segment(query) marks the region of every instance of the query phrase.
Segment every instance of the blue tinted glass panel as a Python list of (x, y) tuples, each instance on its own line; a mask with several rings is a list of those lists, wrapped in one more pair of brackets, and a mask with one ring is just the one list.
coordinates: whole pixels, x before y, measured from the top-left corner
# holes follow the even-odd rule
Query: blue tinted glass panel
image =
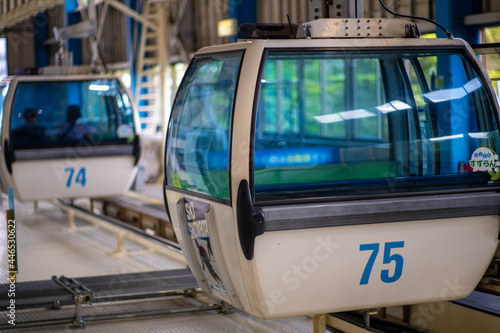
[(230, 124), (238, 74), (242, 57), (242, 52), (234, 53), (215, 54), (205, 57), (198, 57), (194, 59), (185, 75), (173, 107), (167, 144), (167, 184), (175, 187), (208, 195), (222, 199), (229, 199), (229, 176), (228, 167)]
[(19, 82), (14, 97), (11, 122), (11, 141), (15, 149), (42, 147), (53, 147), (75, 145), (82, 141), (87, 141), (93, 144), (109, 144), (132, 141), (135, 137), (132, 106), (125, 92), (117, 80), (113, 79), (105, 79), (101, 80), (28, 82)]
[[(496, 109), (480, 75), (461, 51), (348, 52), (316, 51), (268, 51), (261, 77), (256, 121), (254, 161), (254, 185), (257, 200), (404, 192), (472, 188), (499, 185), (500, 176), (498, 155), (499, 139)], [(445, 71), (452, 64), (453, 72)]]

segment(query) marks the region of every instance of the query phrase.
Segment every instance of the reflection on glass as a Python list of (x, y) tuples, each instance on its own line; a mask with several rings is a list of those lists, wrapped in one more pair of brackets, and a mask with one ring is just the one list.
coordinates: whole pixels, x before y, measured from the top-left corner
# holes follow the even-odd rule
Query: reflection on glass
[(195, 58), (190, 66), (180, 87), (172, 112), (170, 135), (167, 144), (167, 184), (180, 189), (189, 190), (226, 200), (229, 199), (229, 149), (231, 116), (236, 90), (236, 86), (242, 54), (238, 52)]
[[(270, 50), (267, 55), (260, 80), (260, 94), (256, 105), (257, 111), (253, 158), (255, 193), (257, 200), (269, 200), (275, 198), (323, 196), (417, 191), (435, 189), (482, 187), (488, 186), (489, 173), (474, 172), (470, 164), (472, 153), (481, 147), (496, 152), (500, 148), (496, 112), (479, 74), (460, 50), (408, 51), (399, 52), (395, 51), (377, 52), (365, 50), (359, 52), (325, 51), (298, 51)], [(454, 63), (453, 72), (443, 73), (440, 64)]]

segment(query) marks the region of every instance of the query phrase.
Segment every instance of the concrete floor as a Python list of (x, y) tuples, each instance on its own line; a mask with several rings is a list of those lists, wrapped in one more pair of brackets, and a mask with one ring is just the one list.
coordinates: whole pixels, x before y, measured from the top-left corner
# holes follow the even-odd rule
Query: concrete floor
[[(146, 250), (141, 245), (125, 240), (126, 255), (115, 255), (117, 241), (115, 235), (105, 230), (98, 229), (87, 222), (77, 218), (75, 222), (77, 227), (76, 231), (68, 229), (67, 214), (49, 202), (40, 202), (36, 211), (32, 203), (23, 203), (15, 201), (15, 208), (18, 261), (19, 265), (18, 282), (46, 280), (54, 276), (79, 277), (129, 273), (182, 268), (187, 267), (183, 263), (164, 255)], [(87, 323), (85, 332), (260, 332), (312, 332), (312, 324), (305, 317), (263, 321), (248, 314), (235, 310), (225, 314), (220, 314), (216, 311), (157, 316), (138, 319), (126, 319)], [(192, 299), (181, 297), (140, 300), (105, 304), (83, 305), (83, 316), (89, 316), (113, 311), (124, 312), (155, 308), (174, 308), (180, 306), (192, 306), (215, 301), (202, 294), (201, 299)], [(5, 196), (0, 206), (0, 264), (0, 281), (7, 284), (8, 270), (7, 244), (6, 219), (5, 212), (8, 208), (8, 201)], [(72, 317), (75, 311), (75, 306), (67, 306), (58, 310), (36, 309), (16, 311), (17, 322), (38, 320), (55, 317)], [(15, 329), (15, 332), (74, 332), (74, 328), (68, 325)], [(161, 186), (149, 186), (138, 194), (161, 200)], [(7, 320), (5, 312), (0, 312), (0, 323), (4, 324)]]

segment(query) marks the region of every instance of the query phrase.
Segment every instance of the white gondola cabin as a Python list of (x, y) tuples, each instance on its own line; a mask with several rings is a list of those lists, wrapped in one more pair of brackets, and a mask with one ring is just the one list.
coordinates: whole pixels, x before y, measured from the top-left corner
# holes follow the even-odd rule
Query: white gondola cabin
[(12, 187), (18, 200), (33, 200), (116, 195), (121, 194), (128, 190), (135, 176), (137, 163), (140, 156), (140, 146), (138, 134), (138, 120), (126, 90), (118, 78), (102, 75), (22, 75), (6, 78), (0, 84), (0, 113), (2, 119), (0, 169), (2, 190)]
[(299, 26), (297, 38), (278, 38), (277, 26), (272, 28), (273, 39), (255, 37), (232, 44), (203, 48), (194, 57), (185, 75), (174, 103), (166, 142), (165, 185), (166, 205), (182, 247), (194, 274), (203, 289), (241, 309), (262, 318), (315, 314), (464, 298), (473, 290), (489, 265), (499, 241), (500, 186), (498, 105), (490, 82), (469, 45), (460, 39), (417, 39), (414, 23), (386, 19), (326, 20), (322, 19)]

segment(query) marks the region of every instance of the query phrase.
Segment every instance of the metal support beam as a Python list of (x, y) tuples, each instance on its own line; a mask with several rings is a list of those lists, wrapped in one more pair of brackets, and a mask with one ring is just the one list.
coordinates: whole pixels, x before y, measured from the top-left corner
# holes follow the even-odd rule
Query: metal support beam
[(329, 0), (310, 0), (310, 21), (322, 18), (363, 18), (363, 0), (337, 0), (333, 1)]
[(189, 0), (182, 0), (182, 1), (179, 7), (177, 21), (174, 25), (170, 37), (170, 49), (177, 47), (181, 59), (184, 63), (188, 63), (190, 59), (189, 55), (185, 48), (184, 44), (182, 42), (179, 37), (180, 30), (182, 21), (184, 17)]
[(326, 331), (326, 315), (324, 314), (322, 315), (314, 315), (312, 319), (313, 323), (313, 333), (325, 333)]
[(464, 24), (467, 26), (475, 25), (479, 25), (483, 26), (486, 25), (500, 24), (500, 13), (498, 10), (497, 12), (493, 12), (477, 14), (467, 15), (464, 18)]
[(26, 1), (22, 3), (16, 1), (12, 1), (8, 7), (8, 2), (9, 1), (5, 0), (0, 3), (0, 28), (8, 27), (27, 19), (35, 15), (40, 12), (42, 12), (49, 8), (52, 8), (59, 5), (63, 4), (66, 0), (48, 0)]
[(142, 24), (146, 25), (151, 29), (155, 31), (158, 31), (159, 27), (155, 24), (140, 14), (121, 3), (116, 0), (106, 0), (107, 4), (109, 5)]
[(68, 212), (72, 217), (74, 222), (74, 217), (78, 217), (92, 224), (101, 229), (112, 232), (116, 234), (123, 233), (123, 237), (142, 245), (147, 248), (149, 248), (159, 253), (179, 261), (183, 263), (187, 263), (183, 254), (157, 242), (149, 240), (133, 232), (124, 230), (124, 229), (109, 223), (93, 215), (71, 207), (59, 202), (54, 202), (54, 205)]
[(167, 83), (169, 78), (168, 72), (170, 60), (170, 46), (167, 37), (171, 28), (168, 19), (171, 8), (172, 7), (165, 3), (161, 3), (158, 7), (157, 18), (159, 25), (158, 51), (160, 70), (160, 95), (159, 97), (160, 111), (158, 115), (162, 128), (163, 135), (166, 135), (169, 116), (171, 107), (169, 87)]
[(344, 332), (357, 333), (373, 333), (374, 331), (370, 329), (360, 327), (354, 324), (344, 320), (336, 317), (328, 313), (325, 317), (327, 325), (336, 329), (340, 330)]
[(95, 36), (96, 32), (96, 27), (95, 23), (91, 23), (91, 21), (85, 21), (65, 26), (67, 27), (58, 28), (59, 37), (64, 39), (73, 38), (87, 38), (93, 36)]

